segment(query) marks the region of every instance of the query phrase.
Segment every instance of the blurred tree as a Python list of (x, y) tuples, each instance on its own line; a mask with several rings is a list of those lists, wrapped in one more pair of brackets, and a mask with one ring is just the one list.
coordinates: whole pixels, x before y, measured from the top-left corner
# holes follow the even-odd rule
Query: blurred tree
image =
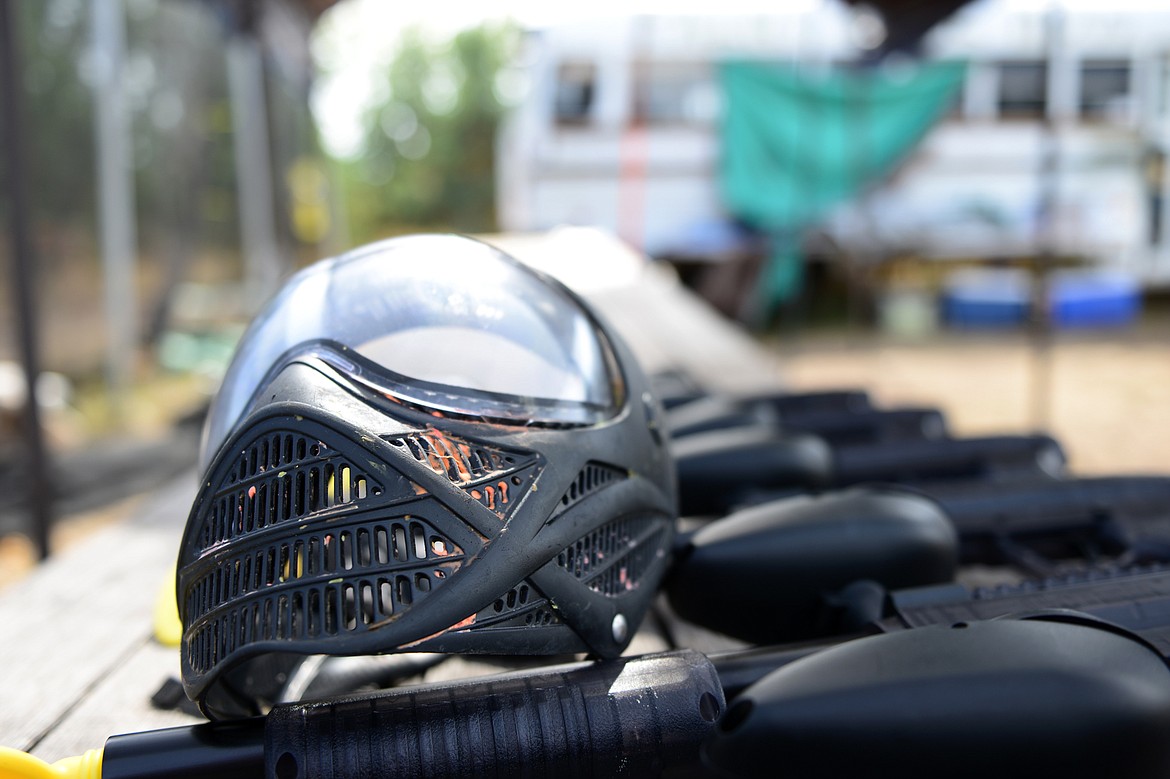
[(86, 48), (88, 31), (85, 5), (79, 2), (56, 0), (43, 3), (24, 3), (17, 6), (21, 52), (21, 84), (24, 89), (24, 113), (27, 165), (30, 175), (30, 203), (35, 219), (50, 215), (59, 220), (88, 218), (94, 210), (92, 96), (84, 77), (91, 65), (79, 55)]
[[(230, 152), (230, 143), (214, 137), (212, 118), (216, 109), (226, 110), (221, 32), (206, 9), (187, 3), (127, 0), (126, 92), (131, 117), (132, 147), (138, 219), (146, 242), (159, 233), (173, 235), (175, 218), (190, 220), (204, 210), (189, 201), (207, 185), (232, 193), (233, 160), (214, 147), (213, 140)], [(63, 235), (73, 232), (91, 233), (96, 209), (95, 152), (89, 5), (83, 0), (49, 0), (43, 3), (21, 3), (19, 11), (28, 165), (32, 182), (31, 206), (44, 261), (78, 261), (76, 246), (59, 247)], [(236, 232), (234, 221), (210, 219), (213, 237), (219, 245), (233, 246)]]
[[(173, 177), (176, 155), (187, 155), (193, 139), (207, 132), (200, 113), (216, 101), (224, 102), (221, 34), (206, 10), (186, 4), (130, 0), (126, 3), (127, 39), (126, 87), (133, 128), (133, 147), (140, 222), (150, 226), (161, 210), (173, 209), (176, 184), (187, 184)], [(93, 96), (90, 83), (93, 65), (89, 50), (90, 10), (85, 0), (53, 0), (18, 5), (22, 52), (22, 85), (25, 90), (29, 167), (34, 173), (33, 208), (37, 217), (55, 222), (90, 222), (95, 209)], [(231, 182), (231, 158), (222, 161), (220, 176)]]
[(342, 163), (342, 177), (354, 241), (360, 243), (380, 235), (423, 229), (443, 229), (464, 232), (488, 231), (495, 228), (494, 189), (494, 152), (496, 128), (505, 109), (495, 84), (502, 69), (510, 62), (519, 40), (518, 30), (509, 23), (487, 24), (458, 33), (452, 40), (440, 43), (429, 41), (418, 28), (404, 32), (396, 56), (386, 71), (386, 98), (365, 112), (363, 152), (357, 159)]

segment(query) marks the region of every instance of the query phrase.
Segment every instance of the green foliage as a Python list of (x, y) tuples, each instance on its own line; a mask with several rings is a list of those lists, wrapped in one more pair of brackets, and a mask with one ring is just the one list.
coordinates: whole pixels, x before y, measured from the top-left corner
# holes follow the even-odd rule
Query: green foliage
[(360, 158), (343, 163), (342, 178), (354, 241), (360, 243), (383, 234), (425, 229), (439, 229), (469, 232), (494, 230), (494, 150), (497, 125), (506, 107), (500, 101), (495, 85), (498, 75), (511, 59), (518, 42), (518, 32), (512, 25), (496, 24), (465, 30), (448, 42), (434, 43), (416, 29), (405, 32), (396, 55), (385, 74), (388, 98), (367, 110), (364, 119), (364, 148)]

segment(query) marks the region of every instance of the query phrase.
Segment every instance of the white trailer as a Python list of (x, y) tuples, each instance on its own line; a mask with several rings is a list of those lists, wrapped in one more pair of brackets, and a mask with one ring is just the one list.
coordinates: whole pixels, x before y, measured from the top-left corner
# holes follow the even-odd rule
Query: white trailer
[[(1099, 12), (987, 1), (964, 8), (929, 34), (923, 47), (926, 59), (964, 59), (970, 64), (959, 103), (889, 180), (831, 214), (824, 227), (841, 243), (892, 252), (911, 247), (920, 255), (943, 258), (1029, 254), (1042, 246), (1132, 273), (1149, 286), (1170, 283), (1170, 12), (1144, 10)], [(610, 229), (650, 254), (719, 255), (726, 217), (718, 193), (720, 92), (715, 67), (727, 58), (791, 61), (810, 73), (854, 59), (881, 37), (880, 21), (827, 0), (764, 16), (627, 17), (569, 24), (530, 32), (523, 60), (531, 88), (501, 133), (497, 170), (500, 225), (507, 230), (542, 230), (562, 224), (589, 224)], [(1050, 218), (1042, 218), (1043, 187), (1051, 187)], [(912, 62), (886, 62), (894, 73)]]

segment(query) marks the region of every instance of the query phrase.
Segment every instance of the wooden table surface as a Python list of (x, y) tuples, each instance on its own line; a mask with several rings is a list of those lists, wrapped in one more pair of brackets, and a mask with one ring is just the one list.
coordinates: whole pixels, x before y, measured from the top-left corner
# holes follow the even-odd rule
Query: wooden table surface
[[(130, 519), (99, 530), (84, 541), (58, 553), (24, 579), (0, 593), (0, 742), (51, 761), (98, 747), (112, 734), (197, 722), (191, 715), (153, 708), (149, 700), (166, 680), (179, 675), (178, 650), (162, 646), (152, 638), (152, 613), (161, 591), (173, 587), (173, 569), (181, 534), (196, 487), (196, 474), (189, 473), (152, 493)], [(568, 229), (538, 236), (496, 236), (488, 238), (522, 259), (559, 277), (590, 300), (624, 337), (649, 372), (680, 368), (711, 389), (742, 392), (779, 386), (778, 366), (748, 337), (683, 288), (666, 267), (650, 264), (611, 237), (591, 230)], [(667, 648), (662, 638), (647, 628), (639, 633), (629, 651), (637, 653)], [(447, 663), (435, 670), (445, 675), (474, 673), (480, 666)]]

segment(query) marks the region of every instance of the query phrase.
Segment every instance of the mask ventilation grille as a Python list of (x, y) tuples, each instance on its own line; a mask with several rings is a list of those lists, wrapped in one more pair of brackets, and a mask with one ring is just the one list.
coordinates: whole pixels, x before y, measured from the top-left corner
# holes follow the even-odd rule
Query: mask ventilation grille
[(657, 561), (665, 557), (670, 536), (668, 518), (659, 516), (621, 518), (596, 529), (562, 551), (557, 558), (558, 565), (586, 584), (590, 589), (608, 596), (615, 597), (638, 587), (643, 577)]
[(187, 589), (185, 602), (188, 648), (192, 666), (199, 674), (209, 670), (238, 647), (257, 641), (297, 641), (365, 630), (421, 602), (460, 568), (465, 556), (463, 550), (422, 520), (401, 518), (312, 533), (303, 533), (283, 542), (252, 549), (220, 561)]
[(586, 497), (611, 484), (626, 477), (626, 472), (620, 469), (599, 463), (590, 462), (586, 465), (562, 497), (550, 520), (572, 507)]
[(505, 474), (502, 478), (490, 479), (467, 488), (468, 494), (494, 513), (502, 520), (506, 519), (520, 502), (520, 498), (529, 490), (536, 476), (539, 472), (539, 468), (527, 468), (511, 474)]
[(480, 630), (493, 627), (519, 628), (548, 626), (561, 623), (560, 617), (550, 604), (547, 598), (532, 582), (525, 580), (477, 614), (472, 630)]
[(290, 520), (296, 520), (321, 511), (359, 505), (368, 499), (383, 496), (383, 486), (348, 461), (324, 442), (296, 434), (279, 432), (259, 438), (243, 448), (239, 457), (213, 497), (199, 536), (200, 551)]
[(417, 460), (439, 475), (447, 477), (452, 483), (463, 485), (508, 472), (516, 466), (516, 459), (514, 455), (475, 443), (469, 442), (435, 431), (431, 431), (408, 436), (385, 438), (390, 443), (405, 450)]
[(540, 470), (536, 457), (528, 453), (505, 451), (481, 444), (459, 439), (434, 430), (409, 436), (383, 438), (390, 444), (409, 453), (414, 460), (461, 488), (501, 520), (506, 520), (523, 496), (531, 487)]

